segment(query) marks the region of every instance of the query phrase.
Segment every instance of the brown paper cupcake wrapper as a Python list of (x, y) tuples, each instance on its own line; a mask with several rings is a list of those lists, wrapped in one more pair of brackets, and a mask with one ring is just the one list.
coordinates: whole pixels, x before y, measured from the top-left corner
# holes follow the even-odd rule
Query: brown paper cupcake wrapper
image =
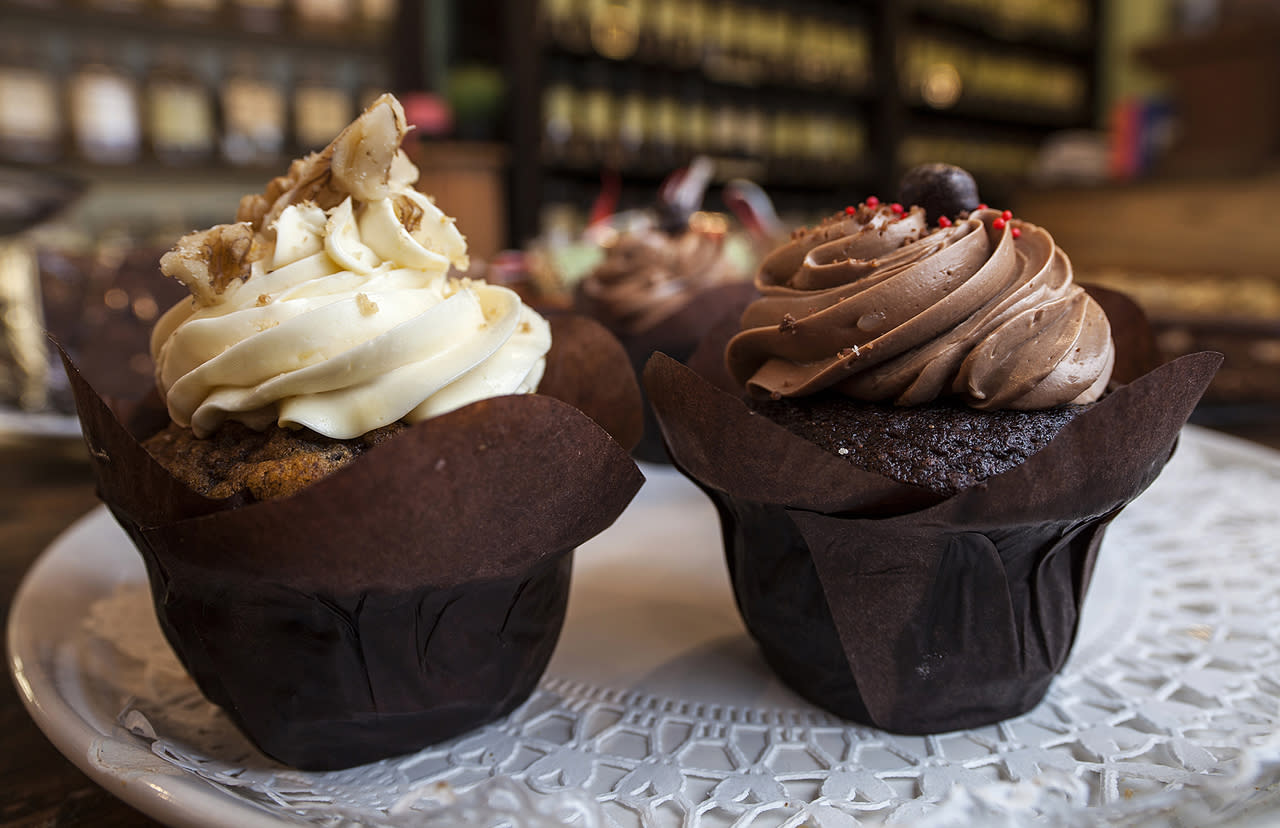
[(1172, 453), (1180, 429), (1221, 363), (1221, 354), (1198, 353), (1152, 368), (1153, 349), (1137, 309), (1120, 295), (1100, 292), (1117, 340), (1120, 385), (1062, 429), (1048, 446), (1019, 466), (948, 498), (859, 469), (748, 409), (742, 399), (719, 389), (710, 380), (660, 354), (651, 359), (644, 381), (675, 464), (711, 496), (720, 513), (728, 563), (743, 619), (777, 673), (804, 697), (847, 718), (897, 732), (932, 733), (987, 724), (1024, 712), (1039, 701), (1069, 652), (1105, 525), (1154, 480)]
[[(752, 282), (734, 281), (721, 284), (701, 292), (679, 311), (648, 330), (637, 334), (615, 332), (627, 353), (636, 377), (640, 377), (649, 358), (655, 352), (661, 352), (683, 363), (695, 352), (699, 343), (723, 320), (728, 320), (736, 326), (737, 319), (750, 302), (760, 296)], [(642, 435), (631, 453), (638, 459), (648, 462), (665, 464), (670, 462), (656, 418), (646, 398), (642, 406), (643, 418)]]
[[(298, 768), (344, 767), (422, 747), (503, 715), (526, 698), (546, 665), (563, 622), (572, 549), (613, 523), (644, 481), (625, 449), (606, 429), (629, 441), (637, 438), (639, 395), (618, 342), (590, 320), (567, 318), (553, 322), (553, 350), (539, 395), (490, 398), (414, 426), (292, 497), (256, 503), (210, 500), (190, 490), (155, 462), (68, 360), (67, 367), (102, 498), (139, 548), (145, 560), (159, 621), (175, 651), (208, 697), (221, 706), (265, 753)], [(156, 421), (144, 412), (130, 422)]]

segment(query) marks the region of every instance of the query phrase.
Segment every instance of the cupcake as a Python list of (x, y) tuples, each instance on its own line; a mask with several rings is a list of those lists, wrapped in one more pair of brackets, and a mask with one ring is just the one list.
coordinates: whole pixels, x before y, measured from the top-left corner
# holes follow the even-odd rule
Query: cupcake
[(572, 316), (546, 322), (506, 289), (449, 275), (449, 267), (466, 268), (466, 241), (432, 201), (411, 188), (417, 172), (398, 148), (407, 128), (399, 103), (384, 95), (323, 151), (297, 161), (262, 193), (242, 200), (236, 222), (185, 236), (161, 261), (162, 271), (184, 283), (192, 295), (161, 316), (152, 338), (158, 396), (131, 412), (116, 412), (67, 364), (101, 496), (143, 555), (161, 629), (201, 689), (266, 755), (304, 770), (345, 767), (418, 749), (505, 715), (529, 695), (552, 653), (564, 616), (573, 549), (615, 520), (643, 481), (626, 451), (639, 435), (639, 396), (620, 345), (596, 323)]
[(762, 295), (734, 326), (721, 326), (686, 366), (659, 354), (646, 367), (644, 381), (674, 463), (713, 499), (720, 515), (728, 567), (743, 621), (775, 672), (801, 696), (847, 719), (900, 733), (934, 733), (986, 725), (1027, 711), (1039, 702), (1069, 654), (1104, 529), (1120, 510), (1152, 482), (1172, 452), (1179, 431), (1222, 359), (1204, 352), (1159, 365), (1141, 312), (1121, 295), (1075, 284), (1069, 260), (1045, 229), (976, 203), (976, 190), (960, 170), (914, 171), (909, 181), (929, 208), (866, 201), (796, 235), (763, 261), (755, 281)]
[[(606, 241), (603, 260), (577, 284), (574, 297), (576, 310), (599, 321), (623, 343), (638, 376), (652, 352), (661, 351), (679, 360), (686, 360), (713, 323), (724, 315), (736, 315), (755, 294), (752, 284), (726, 251), (727, 226), (723, 219), (698, 212), (710, 174), (709, 162), (702, 158), (665, 187), (651, 219)], [(633, 454), (648, 462), (666, 462), (666, 453), (651, 409), (646, 403), (644, 435)]]

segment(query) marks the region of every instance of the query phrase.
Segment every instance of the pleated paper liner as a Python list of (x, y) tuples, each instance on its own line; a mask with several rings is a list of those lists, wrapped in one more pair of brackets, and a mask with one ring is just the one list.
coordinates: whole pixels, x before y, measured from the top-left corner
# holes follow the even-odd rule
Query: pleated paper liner
[[(721, 320), (730, 319), (735, 322), (747, 305), (760, 295), (751, 281), (730, 281), (698, 292), (689, 303), (678, 311), (647, 330), (633, 334), (613, 330), (628, 354), (635, 376), (640, 376), (649, 357), (655, 352), (661, 352), (681, 362), (689, 358), (698, 345)], [(643, 408), (643, 434), (632, 452), (637, 459), (654, 463), (670, 463), (661, 433), (651, 407), (645, 398)], [(580, 312), (590, 312), (589, 303), (584, 303), (580, 290), (577, 299)]]
[(345, 767), (419, 749), (503, 716), (527, 698), (545, 668), (563, 623), (573, 549), (612, 524), (644, 482), (627, 450), (640, 436), (639, 394), (620, 344), (591, 320), (566, 317), (553, 320), (553, 346), (539, 394), (490, 398), (416, 425), (292, 497), (271, 501), (211, 500), (188, 489), (151, 458), (121, 421), (164, 425), (154, 411), (117, 414), (66, 361), (101, 497), (137, 546), (145, 561), (159, 622), (174, 650), (202, 689), (265, 754), (305, 770)]
[(1040, 701), (1069, 654), (1100, 543), (1108, 523), (1155, 479), (1173, 452), (1179, 432), (1222, 361), (1221, 355), (1203, 351), (1160, 365), (1144, 317), (1134, 304), (1115, 292), (1090, 289), (1109, 314), (1118, 350), (1114, 385), (1102, 399), (1075, 417), (1040, 451), (1015, 468), (948, 497), (861, 469), (753, 412), (727, 381), (722, 349), (735, 326), (720, 326), (691, 360), (707, 377), (659, 353), (650, 360), (643, 379), (674, 463), (712, 498), (720, 514), (726, 558), (741, 615), (767, 661), (784, 681), (808, 700), (850, 720), (901, 733), (936, 733), (988, 724), (1026, 712)]

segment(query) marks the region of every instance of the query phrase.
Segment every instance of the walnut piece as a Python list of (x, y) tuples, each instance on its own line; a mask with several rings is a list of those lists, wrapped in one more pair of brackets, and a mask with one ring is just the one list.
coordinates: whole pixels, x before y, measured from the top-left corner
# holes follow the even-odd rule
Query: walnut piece
[(421, 206), (405, 195), (400, 195), (394, 199), (393, 204), (396, 217), (405, 229), (411, 234), (417, 231), (420, 227), (425, 214)]
[(236, 281), (242, 281), (250, 275), (253, 262), (265, 257), (268, 246), (262, 243), (248, 222), (218, 225), (206, 230), (191, 233), (181, 238), (175, 247), (161, 258), (160, 267), (164, 274), (181, 282), (200, 305), (216, 305), (228, 286)]
[(393, 184), (405, 176), (403, 158), (399, 148), (408, 128), (403, 108), (393, 96), (384, 94), (322, 150), (292, 163), (286, 176), (275, 178), (261, 195), (249, 195), (242, 198), (237, 214), (237, 221), (248, 222), (258, 231), (271, 238), (275, 221), (288, 205), (310, 201), (327, 210), (339, 204), (349, 195), (358, 201), (370, 201), (389, 197)]

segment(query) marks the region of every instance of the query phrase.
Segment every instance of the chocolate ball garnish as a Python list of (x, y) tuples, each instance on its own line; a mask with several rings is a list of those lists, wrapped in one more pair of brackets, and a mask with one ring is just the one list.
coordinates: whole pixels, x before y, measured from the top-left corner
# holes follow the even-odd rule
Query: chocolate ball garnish
[(900, 184), (900, 199), (903, 204), (923, 207), (926, 211), (928, 223), (933, 224), (941, 217), (954, 218), (977, 208), (980, 202), (977, 185), (972, 175), (960, 167), (943, 163), (929, 163), (913, 167), (903, 177)]

